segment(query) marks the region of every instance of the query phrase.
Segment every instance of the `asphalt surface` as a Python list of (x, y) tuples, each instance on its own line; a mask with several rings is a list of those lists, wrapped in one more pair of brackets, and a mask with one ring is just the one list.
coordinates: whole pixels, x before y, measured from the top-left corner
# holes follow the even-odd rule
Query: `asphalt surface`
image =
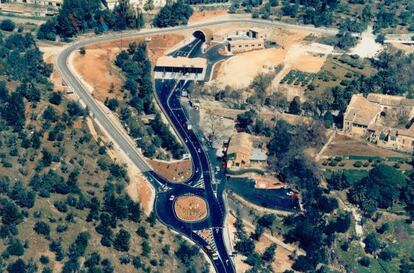
[[(213, 180), (208, 157), (201, 142), (194, 131), (188, 128), (188, 122), (185, 111), (180, 102), (180, 96), (182, 91), (187, 89), (191, 82), (182, 80), (156, 80), (155, 84), (158, 100), (173, 127), (186, 145), (192, 159), (194, 171), (192, 176), (186, 181), (185, 185), (195, 185), (201, 181), (205, 188), (189, 188), (170, 184), (165, 180), (172, 189), (164, 193), (160, 194), (156, 207), (158, 215), (163, 222), (191, 238), (203, 247), (207, 247), (207, 243), (192, 231), (197, 230), (212, 228), (214, 243), (212, 248), (218, 256), (212, 260), (217, 272), (235, 272), (235, 269), (230, 258), (224, 242), (223, 231), (225, 212), (224, 203), (221, 199), (221, 194), (217, 199), (214, 193), (212, 185)], [(207, 219), (196, 223), (186, 223), (182, 222), (176, 217), (173, 209), (174, 201), (178, 196), (190, 193), (198, 195), (207, 201), (209, 212)], [(212, 64), (221, 59), (218, 55), (217, 47), (211, 48), (208, 52), (212, 52), (203, 54), (201, 50), (203, 41), (199, 39), (193, 39), (195, 40), (170, 54), (173, 56), (200, 57), (208, 56), (212, 56), (211, 60)]]
[[(323, 29), (306, 26), (300, 26), (262, 20), (241, 18), (243, 19), (227, 19), (165, 29), (158, 29), (143, 31), (131, 31), (120, 33), (110, 33), (81, 40), (64, 49), (57, 57), (56, 65), (66, 83), (79, 97), (82, 102), (87, 106), (90, 113), (96, 121), (110, 137), (116, 146), (123, 151), (136, 166), (144, 173), (155, 188), (157, 192), (155, 208), (158, 215), (162, 222), (190, 238), (203, 248), (207, 248), (207, 242), (192, 231), (207, 228), (213, 228), (214, 248), (219, 257), (212, 260), (217, 272), (236, 272), (225, 246), (223, 236), (223, 224), (225, 213), (224, 203), (222, 196), (224, 186), (222, 182), (218, 188), (217, 199), (212, 187), (212, 179), (209, 160), (197, 135), (191, 130), (187, 130), (185, 113), (179, 102), (179, 93), (188, 86), (189, 82), (169, 80), (156, 82), (156, 91), (161, 105), (173, 126), (186, 145), (191, 155), (195, 171), (186, 184), (174, 184), (157, 175), (148, 164), (130, 137), (117, 128), (107, 115), (106, 109), (101, 108), (91, 95), (88, 90), (71, 70), (68, 64), (69, 56), (81, 47), (98, 42), (130, 37), (141, 36), (171, 32), (179, 30), (189, 30), (209, 26), (227, 23), (254, 23), (269, 26), (298, 28), (326, 34), (335, 34), (337, 29)], [(207, 219), (198, 223), (190, 224), (179, 221), (175, 216), (173, 209), (173, 204), (176, 197), (185, 194), (195, 194), (206, 199), (209, 207), (209, 215)], [(195, 39), (193, 42), (174, 52), (175, 56), (183, 56), (194, 57), (202, 55), (201, 51), (202, 41)], [(211, 64), (217, 61), (220, 57), (213, 51), (205, 53)], [(201, 182), (205, 188), (191, 187)]]

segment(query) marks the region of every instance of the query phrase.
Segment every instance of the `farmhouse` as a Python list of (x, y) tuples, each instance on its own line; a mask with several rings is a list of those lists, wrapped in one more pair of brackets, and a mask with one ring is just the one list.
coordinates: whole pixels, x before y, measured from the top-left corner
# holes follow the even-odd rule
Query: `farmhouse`
[(343, 129), (345, 133), (363, 138), (380, 146), (405, 151), (412, 152), (414, 147), (414, 128), (413, 124), (414, 112), (414, 100), (399, 96), (392, 96), (380, 94), (369, 94), (367, 98), (359, 94), (353, 96), (344, 115)]
[(264, 49), (265, 45), (266, 34), (264, 29), (258, 28), (245, 28), (243, 29), (223, 29), (213, 34), (213, 42), (221, 43), (226, 41), (226, 50), (231, 53), (239, 53), (259, 49)]
[(227, 48), (228, 51), (234, 53), (238, 53), (252, 50), (263, 49), (265, 41), (262, 39), (247, 39), (245, 40), (234, 40), (228, 41)]
[(226, 153), (227, 159), (227, 169), (236, 169), (254, 167), (260, 167), (261, 164), (266, 163), (267, 159), (266, 151), (256, 145), (254, 145), (253, 136), (247, 133), (244, 132), (240, 133), (234, 133), (230, 140), (228, 148)]
[(264, 29), (258, 28), (252, 28), (232, 29), (225, 28), (223, 29), (218, 31), (213, 34), (213, 42), (217, 42), (220, 43), (227, 40), (246, 39), (266, 39), (266, 34)]
[(154, 77), (156, 78), (171, 79), (183, 79), (200, 80), (204, 80), (206, 72), (207, 66), (207, 60), (203, 58), (171, 57), (173, 56), (161, 56), (157, 61), (156, 65), (154, 69), (155, 74)]

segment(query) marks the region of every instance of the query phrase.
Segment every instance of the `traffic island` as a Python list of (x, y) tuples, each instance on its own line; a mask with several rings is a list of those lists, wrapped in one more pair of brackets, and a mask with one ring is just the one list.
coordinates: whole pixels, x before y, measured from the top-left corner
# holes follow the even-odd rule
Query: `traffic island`
[(208, 206), (206, 200), (196, 195), (185, 195), (178, 197), (174, 203), (174, 211), (177, 218), (181, 221), (191, 223), (198, 222), (202, 221), (206, 219), (208, 215)]

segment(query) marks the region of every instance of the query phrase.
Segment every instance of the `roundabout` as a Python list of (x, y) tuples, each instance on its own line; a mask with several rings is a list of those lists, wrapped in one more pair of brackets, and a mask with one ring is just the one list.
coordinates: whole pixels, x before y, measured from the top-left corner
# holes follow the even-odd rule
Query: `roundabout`
[(181, 221), (189, 223), (193, 223), (202, 221), (207, 218), (209, 213), (207, 201), (203, 198), (199, 196), (191, 194), (181, 196), (177, 197), (173, 205), (173, 209), (176, 217)]

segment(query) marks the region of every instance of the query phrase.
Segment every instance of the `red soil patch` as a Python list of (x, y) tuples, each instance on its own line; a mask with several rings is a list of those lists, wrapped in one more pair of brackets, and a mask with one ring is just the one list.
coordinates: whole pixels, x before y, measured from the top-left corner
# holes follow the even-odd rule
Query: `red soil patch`
[[(73, 61), (74, 67), (88, 84), (94, 89), (94, 97), (103, 102), (104, 102), (106, 98), (122, 97), (120, 90), (124, 80), (123, 79), (120, 70), (115, 66), (114, 61), (121, 49), (126, 49), (130, 43), (134, 41), (138, 43), (143, 42), (144, 38), (145, 37), (129, 38), (121, 39), (105, 42), (97, 43), (86, 47), (86, 54), (82, 56), (77, 52), (74, 57)], [(184, 39), (184, 35), (172, 34), (167, 34), (165, 35), (157, 35), (151, 36), (151, 41), (147, 42), (149, 56), (152, 63), (155, 63), (158, 58), (163, 55), (165, 51), (172, 47)], [(110, 91), (112, 83), (114, 88)]]
[(386, 149), (369, 144), (356, 138), (352, 138), (348, 136), (337, 134), (333, 140), (329, 145), (327, 149), (323, 154), (323, 156), (329, 156), (327, 157), (338, 156), (343, 156), (343, 157), (352, 155), (357, 156), (375, 156), (387, 158), (388, 157), (408, 157), (409, 155)]
[(155, 171), (160, 175), (170, 181), (179, 183), (187, 180), (192, 174), (192, 163), (189, 159), (172, 162), (168, 162), (151, 159), (148, 159), (148, 162)]
[(227, 15), (227, 11), (225, 10), (208, 10), (210, 11), (205, 11), (195, 12), (189, 19), (189, 23), (194, 23), (208, 20), (219, 17), (223, 17)]

